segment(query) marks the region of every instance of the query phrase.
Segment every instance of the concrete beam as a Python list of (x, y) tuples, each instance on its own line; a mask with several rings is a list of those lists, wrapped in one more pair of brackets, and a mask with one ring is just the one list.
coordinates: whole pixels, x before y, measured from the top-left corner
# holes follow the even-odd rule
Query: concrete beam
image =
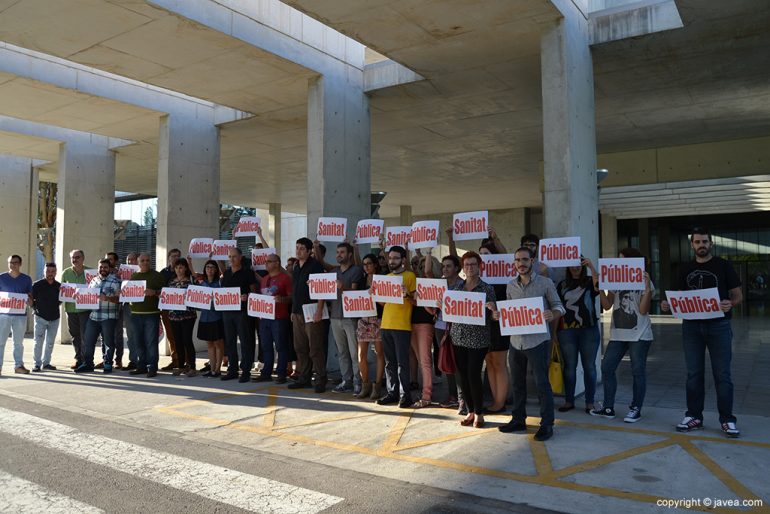
[(0, 131), (14, 132), (21, 134), (49, 139), (61, 142), (68, 142), (72, 141), (87, 142), (101, 146), (106, 146), (109, 150), (114, 150), (121, 147), (136, 144), (134, 141), (123, 139), (103, 136), (96, 134), (34, 122), (2, 115), (0, 115)]
[(669, 30), (683, 28), (683, 23), (674, 0), (647, 0), (600, 10), (589, 14), (590, 44), (594, 45)]
[(376, 63), (368, 64), (364, 67), (364, 91), (369, 92), (394, 86), (425, 80), (422, 76), (394, 61), (387, 59)]

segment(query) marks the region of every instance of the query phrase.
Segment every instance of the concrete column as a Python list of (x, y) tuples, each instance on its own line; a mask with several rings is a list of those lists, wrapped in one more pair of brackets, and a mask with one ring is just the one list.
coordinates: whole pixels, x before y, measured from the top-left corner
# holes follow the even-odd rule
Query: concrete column
[(21, 255), (23, 262), (21, 271), (36, 279), (35, 255), (37, 220), (37, 174), (32, 166), (32, 159), (10, 155), (0, 155), (0, 221), (0, 263), (3, 272), (7, 271), (7, 260), (10, 255)]
[(403, 226), (412, 225), (413, 221), (412, 208), (410, 205), (400, 205), (400, 216), (399, 223)]
[(108, 147), (106, 143), (100, 144), (84, 141), (71, 141), (60, 145), (59, 159), (56, 234), (56, 261), (61, 269), (70, 266), (69, 252), (76, 248), (84, 250), (86, 266), (94, 266), (105, 253), (113, 250), (114, 238), (115, 154)]
[(159, 160), (158, 167), (158, 205), (156, 255), (158, 267), (165, 265), (165, 255), (170, 248), (180, 248), (184, 255), (191, 239), (197, 237), (219, 237), (218, 226), (220, 207), (220, 191), (219, 160), (220, 155), (219, 130), (211, 121), (177, 115), (165, 115), (160, 120)]
[(272, 240), (272, 246), (276, 249), (276, 253), (280, 256), (281, 252), (281, 239), (282, 235), (281, 228), (281, 203), (269, 203), (269, 230)]
[(601, 219), (601, 257), (608, 258), (613, 258), (618, 256), (618, 252), (617, 219), (613, 216), (605, 214), (602, 214)]
[(660, 276), (651, 278), (658, 281), (655, 284), (659, 290), (673, 283), (672, 278), (670, 242), (670, 226), (667, 224), (660, 224), (657, 231), (660, 263)]
[(368, 97), (363, 93), (363, 73), (359, 70), (340, 64), (338, 70), (333, 70), (321, 77), (311, 79), (309, 83), (308, 102), (308, 200), (307, 231), (311, 238), (315, 238), (318, 218), (322, 216), (336, 216), (348, 218), (348, 236), (353, 237), (357, 220), (370, 217), (371, 185), (370, 168), (370, 117)]
[(589, 32), (585, 19), (573, 4), (565, 2), (565, 16), (543, 34), (541, 41), (541, 73), (543, 109), (544, 174), (544, 235), (548, 237), (569, 236), (581, 236), (583, 254), (595, 260), (599, 250), (598, 227), (598, 197), (596, 175), (595, 113), (592, 59), (589, 44)]

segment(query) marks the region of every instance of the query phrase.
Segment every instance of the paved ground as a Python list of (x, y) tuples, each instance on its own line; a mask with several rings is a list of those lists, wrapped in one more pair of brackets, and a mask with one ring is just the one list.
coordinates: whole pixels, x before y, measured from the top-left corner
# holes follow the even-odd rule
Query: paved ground
[[(400, 410), (329, 393), (296, 392), (270, 384), (236, 384), (198, 377), (181, 378), (162, 373), (157, 379), (131, 377), (125, 374), (77, 376), (66, 370), (37, 375), (13, 375), (8, 350), (0, 384), (0, 512), (130, 512), (147, 509), (163, 512), (536, 512), (542, 509), (564, 512), (659, 512), (664, 502), (698, 500), (695, 510), (713, 510), (706, 502), (745, 501), (765, 503), (752, 511), (770, 511), (770, 427), (766, 413), (768, 386), (767, 322), (741, 320), (735, 324), (737, 413), (744, 438), (729, 441), (720, 434), (715, 414), (706, 413), (706, 430), (695, 434), (678, 434), (672, 427), (681, 418), (684, 399), (681, 355), (676, 325), (656, 324), (656, 343), (650, 358), (650, 385), (643, 420), (635, 425), (589, 417), (579, 410), (557, 415), (556, 437), (544, 444), (531, 440), (539, 419), (529, 418), (530, 434), (503, 435), (495, 428), (508, 420), (508, 416), (488, 416), (488, 429), (461, 428), (457, 414), (445, 409)], [(622, 362), (618, 406), (629, 396), (628, 361)], [(71, 346), (56, 346), (54, 364), (65, 366), (69, 361)], [(716, 511), (746, 511), (720, 507)]]

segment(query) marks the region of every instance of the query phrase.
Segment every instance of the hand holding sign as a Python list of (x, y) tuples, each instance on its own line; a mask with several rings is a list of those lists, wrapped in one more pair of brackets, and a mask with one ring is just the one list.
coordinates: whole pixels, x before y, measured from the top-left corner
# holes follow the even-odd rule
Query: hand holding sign
[(190, 258), (209, 258), (213, 251), (212, 247), (214, 240), (211, 238), (195, 238), (190, 241), (188, 251)]
[(409, 244), (409, 240), (411, 233), (411, 226), (397, 226), (395, 227), (387, 227), (385, 230), (384, 242), (385, 250), (388, 251), (394, 246), (400, 246), (407, 250)]
[(355, 239), (356, 244), (376, 244), (379, 242), (383, 232), (384, 220), (372, 219), (365, 220), (360, 220), (357, 225)]
[(403, 277), (400, 275), (374, 275), (371, 284), (370, 293), (376, 302), (385, 303), (389, 303), (404, 304), (404, 292)]
[(458, 213), (453, 215), (453, 239), (456, 241), (480, 239), (485, 239), (488, 235), (488, 211), (476, 211), (474, 212)]
[(413, 224), (410, 231), (409, 248), (411, 249), (430, 248), (438, 246), (439, 226), (439, 221), (421, 221)]
[(186, 300), (186, 288), (162, 288), (159, 298), (159, 302), (158, 309), (169, 311), (173, 310), (178, 311), (183, 311), (187, 309), (185, 302)]
[(599, 259), (599, 289), (614, 291), (629, 290), (645, 290), (645, 263), (644, 258), (605, 258)]
[(485, 311), (486, 293), (448, 290), (444, 292), (442, 307), (442, 317), (444, 321), (449, 322), (477, 325), (486, 325)]
[(337, 300), (337, 273), (318, 273), (309, 275), (308, 285), (310, 298), (314, 300)]
[(722, 302), (720, 300), (718, 288), (710, 288), (704, 289), (685, 291), (666, 291), (666, 295), (668, 299), (668, 305), (674, 317), (687, 320), (698, 320), (720, 318), (724, 318), (724, 312)]
[(444, 293), (448, 288), (446, 279), (436, 279), (416, 278), (416, 305), (424, 307), (433, 307), (440, 306)]
[(547, 312), (552, 319), (552, 314), (550, 311), (545, 311), (543, 297), (536, 297), (514, 300), (500, 301), (496, 303), (499, 312), (498, 317), (500, 324), (501, 335), (509, 335), (544, 334), (548, 332), (548, 319)]
[(248, 295), (247, 306), (247, 313), (249, 316), (271, 320), (275, 320), (276, 306), (276, 298), (273, 296), (251, 293)]
[(139, 303), (144, 301), (146, 290), (146, 280), (138, 280), (136, 281), (126, 281), (122, 283), (119, 300), (120, 303)]

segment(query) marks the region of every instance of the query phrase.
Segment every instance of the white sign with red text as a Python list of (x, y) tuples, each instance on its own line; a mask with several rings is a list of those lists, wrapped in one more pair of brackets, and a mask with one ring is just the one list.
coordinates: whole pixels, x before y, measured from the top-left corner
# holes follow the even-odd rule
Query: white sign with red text
[(249, 316), (271, 320), (275, 320), (276, 308), (276, 298), (272, 296), (253, 293), (250, 293), (248, 297), (247, 306), (247, 313)]
[(319, 241), (342, 242), (345, 240), (347, 233), (347, 218), (331, 217), (320, 217), (318, 221), (317, 230), (317, 238)]
[(233, 231), (233, 237), (240, 237), (257, 236), (261, 223), (261, 217), (255, 217), (245, 216), (240, 218), (236, 226)]
[(212, 244), (212, 252), (211, 259), (216, 260), (220, 260), (224, 261), (228, 260), (229, 249), (237, 247), (237, 240), (214, 240)]
[(222, 288), (214, 288), (213, 293), (214, 307), (216, 311), (239, 311), (241, 308), (241, 289), (238, 287), (224, 287)]
[[(308, 304), (303, 304), (303, 312), (306, 323), (313, 323), (316, 312), (318, 307), (318, 303), (312, 303)], [(326, 305), (324, 305), (321, 319), (329, 319), (329, 315), (328, 310)]]
[(79, 287), (75, 295), (76, 308), (86, 310), (95, 310), (99, 308), (99, 303), (100, 289), (96, 288)]
[(184, 288), (162, 288), (160, 294), (158, 308), (162, 310), (171, 311), (173, 310), (178, 311), (182, 311), (187, 309), (186, 300), (186, 296), (187, 290)]
[(376, 219), (368, 219), (364, 220), (361, 220), (357, 223), (355, 239), (357, 244), (378, 244), (383, 232), (384, 224), (384, 220)]
[(487, 238), (489, 233), (488, 224), (488, 211), (474, 211), (476, 212), (456, 213), (453, 217), (453, 239), (456, 241), (482, 239)]
[(513, 280), (517, 275), (515, 264), (515, 254), (485, 254), (481, 255), (480, 272), (480, 279), (489, 284), (495, 285), (502, 284), (507, 284)]
[(444, 294), (442, 302), (442, 318), (445, 322), (449, 322), (476, 325), (486, 325), (485, 311), (486, 293), (474, 292), (447, 290)]
[(308, 286), (310, 298), (314, 300), (337, 300), (337, 273), (318, 273), (309, 275)]
[(22, 315), (26, 313), (26, 309), (29, 296), (23, 293), (0, 292), (0, 314), (18, 314)]
[(544, 318), (544, 303), (542, 297), (534, 297), (514, 300), (498, 301), (497, 306), (499, 313), (499, 320), (501, 335), (505, 336), (514, 335), (537, 334), (546, 334), (548, 331), (548, 325)]
[(377, 315), (376, 307), (374, 300), (368, 291), (343, 291), (342, 296), (343, 316), (346, 318), (352, 318), (373, 317)]
[(429, 220), (431, 221), (422, 221), (416, 222), (412, 225), (410, 234), (409, 249), (432, 248), (438, 246), (439, 230), (439, 221)]
[(146, 280), (129, 281), (122, 282), (119, 301), (121, 303), (139, 303), (145, 301)]
[(724, 318), (724, 313), (721, 309), (719, 292), (717, 288), (711, 288), (707, 289), (702, 289), (686, 291), (666, 291), (666, 296), (673, 316), (685, 320), (698, 320), (720, 318)]
[(214, 240), (211, 238), (195, 238), (190, 241), (188, 249), (189, 256), (192, 258), (204, 258), (208, 259), (213, 250), (213, 244)]
[(370, 294), (376, 302), (402, 304), (404, 303), (403, 278), (401, 275), (374, 275), (371, 283)]
[(209, 310), (212, 304), (214, 288), (212, 288), (201, 286), (191, 285), (186, 289), (185, 305), (196, 309)]
[(448, 287), (446, 279), (438, 279), (416, 278), (416, 305), (424, 307), (439, 307), (442, 301), (444, 294)]
[(138, 265), (125, 264), (121, 264), (119, 268), (119, 276), (122, 281), (127, 281), (131, 279), (133, 273), (139, 272), (140, 269)]
[(251, 261), (252, 265), (252, 270), (266, 270), (266, 263), (268, 256), (277, 253), (275, 248), (253, 248), (252, 251)]
[(409, 240), (411, 233), (411, 226), (398, 226), (394, 227), (387, 227), (385, 230), (385, 251), (389, 251), (394, 246), (400, 246), (407, 250), (409, 244)]
[(580, 266), (581, 258), (581, 241), (580, 237), (565, 237), (561, 238), (542, 239), (539, 243), (538, 258), (544, 264), (550, 267), (559, 267)]
[(598, 260), (599, 270), (599, 288), (603, 290), (617, 291), (626, 290), (645, 290), (645, 284), (644, 274), (645, 270), (645, 262), (644, 258), (601, 258)]
[(59, 296), (59, 301), (66, 303), (75, 303), (75, 296), (78, 288), (83, 286), (79, 284), (69, 283), (61, 283), (60, 287)]
[(90, 284), (92, 280), (98, 276), (99, 276), (99, 272), (98, 269), (86, 269), (84, 270), (85, 276), (85, 283), (86, 285)]

